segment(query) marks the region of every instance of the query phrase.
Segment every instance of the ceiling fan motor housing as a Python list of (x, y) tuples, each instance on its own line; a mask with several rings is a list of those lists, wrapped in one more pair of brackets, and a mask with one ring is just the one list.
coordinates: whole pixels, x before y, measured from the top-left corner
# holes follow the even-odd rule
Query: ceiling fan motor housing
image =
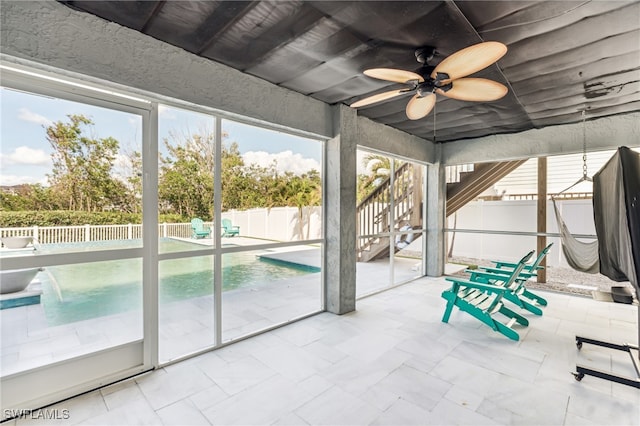
[(419, 96), (423, 97), (435, 92), (436, 89), (441, 89), (444, 93), (452, 88), (452, 83), (444, 84), (440, 83), (443, 81), (449, 79), (449, 75), (445, 73), (438, 72), (435, 79), (430, 77), (433, 67), (428, 66), (422, 68), (419, 72), (420, 76), (421, 74), (425, 80), (425, 81), (417, 85), (416, 89)]

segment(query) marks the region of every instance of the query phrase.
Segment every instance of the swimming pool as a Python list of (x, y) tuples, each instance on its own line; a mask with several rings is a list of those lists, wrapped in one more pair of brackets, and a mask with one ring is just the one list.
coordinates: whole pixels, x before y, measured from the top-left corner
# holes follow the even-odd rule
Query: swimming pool
[[(49, 325), (58, 325), (140, 309), (142, 305), (142, 259), (127, 259), (120, 260), (48, 267), (37, 276), (42, 283), (42, 304)], [(159, 297), (162, 304), (198, 297), (213, 296), (213, 255), (178, 259), (164, 260), (159, 263)], [(265, 252), (248, 252), (224, 254), (222, 260), (223, 291), (271, 285), (280, 281), (313, 273), (319, 273), (319, 269), (290, 264), (275, 263), (262, 260), (256, 256)], [(194, 243), (167, 239), (160, 242), (160, 251), (163, 252), (193, 249)], [(131, 246), (132, 242), (124, 243), (119, 241), (110, 248)], [(100, 248), (106, 248), (102, 242)]]

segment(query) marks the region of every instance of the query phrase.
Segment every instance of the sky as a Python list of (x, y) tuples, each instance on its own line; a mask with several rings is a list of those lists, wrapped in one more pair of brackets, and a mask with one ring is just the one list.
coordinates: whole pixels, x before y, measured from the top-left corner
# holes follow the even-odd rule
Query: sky
[[(142, 118), (134, 114), (49, 97), (39, 96), (2, 88), (0, 92), (0, 185), (8, 186), (26, 183), (36, 183), (47, 184), (47, 175), (52, 169), (51, 154), (52, 150), (46, 138), (45, 128), (57, 121), (68, 122), (68, 114), (82, 114), (92, 119), (94, 123), (88, 135), (94, 138), (114, 137), (120, 144), (121, 151), (115, 168), (117, 173), (126, 167), (127, 152), (141, 151)], [(279, 171), (291, 171), (298, 174), (314, 169), (321, 171), (322, 153), (322, 143), (317, 141), (235, 122), (223, 119), (223, 129), (228, 135), (227, 142), (237, 142), (246, 164), (254, 163), (265, 167), (276, 160)], [(159, 140), (175, 135), (193, 134), (203, 131), (214, 131), (214, 121), (210, 116), (161, 105), (159, 112)]]

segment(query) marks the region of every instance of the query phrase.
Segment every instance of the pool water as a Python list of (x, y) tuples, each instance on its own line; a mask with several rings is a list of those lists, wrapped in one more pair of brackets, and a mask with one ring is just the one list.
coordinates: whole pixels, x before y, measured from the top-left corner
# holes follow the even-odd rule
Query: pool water
[[(42, 302), (49, 325), (57, 325), (140, 309), (142, 305), (142, 259), (137, 259), (120, 260), (48, 267), (37, 276), (42, 282)], [(159, 263), (159, 297), (162, 304), (193, 298), (213, 295), (213, 255), (180, 259), (164, 260)], [(279, 281), (320, 271), (293, 265), (285, 265), (261, 260), (256, 256), (257, 252), (225, 253), (222, 259), (223, 292), (250, 287), (273, 285)], [(164, 252), (192, 248), (195, 244), (173, 240), (162, 240), (160, 250)]]

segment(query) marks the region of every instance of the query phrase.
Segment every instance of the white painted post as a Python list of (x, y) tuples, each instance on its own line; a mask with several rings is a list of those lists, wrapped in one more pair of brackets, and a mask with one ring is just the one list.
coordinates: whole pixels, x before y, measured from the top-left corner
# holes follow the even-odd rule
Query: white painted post
[(90, 226), (89, 224), (85, 224), (85, 242), (89, 242), (90, 240)]
[(167, 229), (167, 224), (165, 221), (163, 224), (163, 232), (162, 234), (164, 238), (167, 238), (168, 234)]
[(133, 226), (130, 222), (128, 225), (127, 223), (127, 239), (132, 239), (133, 237)]
[(39, 242), (39, 237), (38, 232), (39, 234), (39, 229), (37, 225), (34, 225), (32, 228), (32, 237), (35, 242)]

